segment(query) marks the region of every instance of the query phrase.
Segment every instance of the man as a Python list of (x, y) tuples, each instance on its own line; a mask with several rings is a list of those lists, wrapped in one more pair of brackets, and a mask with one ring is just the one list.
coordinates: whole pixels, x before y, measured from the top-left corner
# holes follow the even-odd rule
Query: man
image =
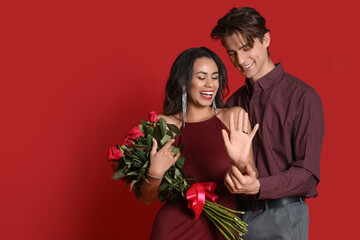
[(245, 84), (230, 97), (227, 103), (229, 107), (240, 106), (248, 112), (251, 125), (260, 124), (259, 130), (253, 141), (253, 151), (255, 163), (258, 170), (258, 178), (249, 167), (247, 173), (242, 174), (238, 167), (232, 166), (225, 179), (225, 184), (232, 193), (238, 193), (237, 197), (238, 209), (244, 211), (243, 220), (248, 223), (248, 232), (244, 239), (307, 239), (309, 215), (305, 198), (317, 197), (318, 193), (316, 188), (320, 179), (320, 155), (324, 132), (324, 123), (322, 106), (320, 98), (314, 89), (295, 77), (285, 72), (281, 63), (273, 64), (269, 56), (270, 32), (265, 26), (266, 20), (254, 9), (246, 7), (232, 9), (222, 18), (218, 22), (211, 34), (213, 39), (220, 39), (228, 54), (233, 65), (246, 77)]

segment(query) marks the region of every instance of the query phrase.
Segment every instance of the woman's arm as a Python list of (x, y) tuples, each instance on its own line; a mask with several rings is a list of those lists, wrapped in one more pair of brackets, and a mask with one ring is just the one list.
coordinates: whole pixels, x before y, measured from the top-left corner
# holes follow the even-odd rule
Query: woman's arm
[[(150, 204), (152, 202), (157, 198), (159, 193), (158, 189), (161, 183), (162, 178), (167, 170), (177, 161), (180, 156), (180, 153), (176, 154), (175, 157), (171, 149), (171, 145), (176, 141), (173, 139), (169, 141), (158, 151), (157, 149), (158, 147), (156, 139), (152, 139), (153, 144), (152, 149), (150, 153), (150, 165), (147, 174), (147, 178), (149, 182), (143, 181), (140, 187), (140, 191), (141, 195), (140, 199), (146, 204)], [(160, 115), (159, 118), (163, 118), (169, 123), (175, 124), (168, 117)]]

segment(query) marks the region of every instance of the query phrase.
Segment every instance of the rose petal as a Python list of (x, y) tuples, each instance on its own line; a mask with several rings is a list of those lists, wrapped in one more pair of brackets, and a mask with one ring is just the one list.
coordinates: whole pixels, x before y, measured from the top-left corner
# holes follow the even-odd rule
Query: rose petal
[(109, 159), (116, 160), (121, 158), (122, 156), (122, 151), (119, 149), (115, 147), (111, 147), (110, 150), (109, 155)]
[(155, 111), (152, 111), (148, 113), (149, 118), (149, 122), (152, 123), (159, 121), (158, 120), (158, 119), (157, 115)]

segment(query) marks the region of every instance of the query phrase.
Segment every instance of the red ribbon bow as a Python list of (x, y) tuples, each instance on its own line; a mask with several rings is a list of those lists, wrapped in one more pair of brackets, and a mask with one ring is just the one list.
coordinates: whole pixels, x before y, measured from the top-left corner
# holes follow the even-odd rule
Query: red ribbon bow
[(216, 203), (219, 197), (215, 194), (214, 193), (217, 186), (217, 184), (213, 182), (205, 182), (203, 183), (196, 183), (192, 184), (190, 188), (187, 190), (186, 197), (188, 201), (188, 208), (192, 209), (194, 212), (197, 219), (200, 215), (204, 206), (205, 200), (208, 200)]

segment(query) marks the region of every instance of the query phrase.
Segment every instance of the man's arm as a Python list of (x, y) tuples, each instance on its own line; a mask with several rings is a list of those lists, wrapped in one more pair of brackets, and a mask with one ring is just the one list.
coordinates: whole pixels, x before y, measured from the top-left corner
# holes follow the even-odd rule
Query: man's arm
[[(313, 196), (317, 185), (320, 179), (320, 156), (322, 143), (325, 129), (324, 124), (324, 119), (321, 101), (319, 97), (316, 92), (304, 100), (302, 112), (294, 122), (293, 127), (292, 141), (294, 158), (295, 158), (290, 167), (286, 171), (267, 177), (258, 179), (260, 187), (258, 193), (258, 199), (266, 199), (279, 198), (293, 196)], [(253, 174), (242, 174), (238, 171), (231, 169), (225, 179), (225, 183), (229, 190), (233, 193), (253, 194), (257, 187)]]
[(294, 160), (288, 170), (275, 175), (259, 179), (260, 185), (260, 190), (259, 199), (267, 199), (294, 196), (302, 196), (311, 197), (316, 195), (316, 187), (320, 180), (320, 157), (323, 139), (325, 130), (323, 110), (319, 95), (314, 90), (307, 96), (305, 96), (301, 113), (294, 121), (292, 135), (292, 141)]

